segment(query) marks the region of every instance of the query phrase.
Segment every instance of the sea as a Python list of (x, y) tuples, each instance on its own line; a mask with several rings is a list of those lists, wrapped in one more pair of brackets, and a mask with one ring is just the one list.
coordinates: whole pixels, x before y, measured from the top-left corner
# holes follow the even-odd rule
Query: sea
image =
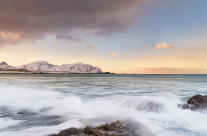
[(105, 123), (109, 123), (117, 120), (121, 120), (131, 124), (135, 130), (142, 136), (207, 136), (207, 113), (205, 110), (201, 111), (193, 111), (179, 108), (178, 104), (186, 103), (189, 98), (197, 94), (203, 95), (207, 95), (207, 75), (144, 75), (134, 74), (130, 75), (126, 74), (0, 74), (0, 136), (45, 136), (56, 133), (67, 128), (73, 127), (82, 128), (86, 126), (97, 126)]

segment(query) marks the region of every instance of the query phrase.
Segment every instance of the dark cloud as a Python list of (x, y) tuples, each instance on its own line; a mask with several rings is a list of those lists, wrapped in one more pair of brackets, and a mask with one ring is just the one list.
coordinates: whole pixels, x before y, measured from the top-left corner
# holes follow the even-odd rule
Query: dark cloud
[(85, 40), (76, 36), (75, 37), (75, 33), (74, 35), (71, 33), (58, 33), (60, 34), (56, 34), (56, 38), (59, 39), (67, 39), (73, 41), (83, 41)]
[(97, 34), (102, 35), (106, 35), (122, 31), (129, 27), (133, 20), (133, 16), (138, 10), (138, 5), (149, 0), (0, 0), (0, 31), (20, 34), (21, 37), (25, 39), (35, 39), (44, 38), (45, 35), (50, 34), (57, 35), (56, 37), (61, 39), (64, 38), (73, 39), (77, 36), (71, 36), (71, 31), (81, 30), (82, 31), (91, 31)]

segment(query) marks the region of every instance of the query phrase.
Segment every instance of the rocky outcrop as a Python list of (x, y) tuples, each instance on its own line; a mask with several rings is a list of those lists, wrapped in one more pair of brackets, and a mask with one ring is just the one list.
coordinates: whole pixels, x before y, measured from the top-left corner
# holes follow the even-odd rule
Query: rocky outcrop
[(105, 124), (101, 126), (97, 127), (94, 127), (88, 126), (82, 129), (72, 128), (71, 128), (64, 130), (57, 134), (53, 134), (49, 136), (138, 136), (129, 126), (129, 125), (123, 122), (118, 120), (119, 121), (113, 122), (110, 124)]
[(184, 109), (196, 110), (201, 109), (207, 109), (207, 96), (197, 95), (196, 95), (192, 97), (187, 101), (187, 104), (179, 104), (178, 106)]

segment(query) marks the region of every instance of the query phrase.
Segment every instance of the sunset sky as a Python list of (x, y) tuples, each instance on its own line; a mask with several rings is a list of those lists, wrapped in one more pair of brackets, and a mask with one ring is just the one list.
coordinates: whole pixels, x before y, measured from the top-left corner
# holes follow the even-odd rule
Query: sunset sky
[(8, 64), (16, 66), (36, 61), (43, 60), (53, 64), (67, 64), (81, 62), (100, 67), (104, 71), (108, 71), (117, 73), (158, 74), (189, 74), (187, 73), (196, 74), (207, 73), (207, 0), (0, 0), (0, 61), (6, 61)]

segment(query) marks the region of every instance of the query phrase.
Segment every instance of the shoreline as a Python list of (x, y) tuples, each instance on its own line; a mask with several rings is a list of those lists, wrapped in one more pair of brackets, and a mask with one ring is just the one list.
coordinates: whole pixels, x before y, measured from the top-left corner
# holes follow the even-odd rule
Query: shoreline
[(62, 72), (49, 72), (41, 71), (42, 72), (37, 71), (39, 72), (35, 71), (22, 72), (20, 71), (0, 71), (0, 75), (3, 74), (72, 74), (70, 75), (75, 74), (73, 75), (78, 74), (102, 74), (100, 75), (104, 74), (102, 75), (107, 74), (116, 74), (114, 73), (107, 72), (101, 73), (76, 73)]

